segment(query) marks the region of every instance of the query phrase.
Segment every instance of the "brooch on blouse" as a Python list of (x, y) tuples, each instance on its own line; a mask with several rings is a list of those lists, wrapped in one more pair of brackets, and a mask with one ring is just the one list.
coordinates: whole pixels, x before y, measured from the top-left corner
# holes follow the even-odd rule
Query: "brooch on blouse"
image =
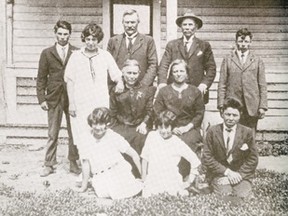
[(143, 92), (138, 91), (137, 93), (136, 100), (140, 99), (141, 97), (142, 99), (143, 93)]

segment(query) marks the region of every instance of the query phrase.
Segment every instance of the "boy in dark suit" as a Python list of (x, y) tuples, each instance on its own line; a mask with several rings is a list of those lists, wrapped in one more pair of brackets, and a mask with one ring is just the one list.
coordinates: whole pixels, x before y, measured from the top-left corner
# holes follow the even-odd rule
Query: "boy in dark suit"
[(252, 191), (251, 179), (253, 178), (258, 162), (258, 156), (252, 129), (244, 126), (238, 123), (239, 121), (242, 109), (242, 105), (240, 101), (234, 98), (227, 98), (223, 104), (221, 111), (221, 116), (223, 119), (223, 124), (219, 124), (211, 127), (207, 132), (204, 146), (203, 159), (203, 163), (207, 170), (207, 178), (215, 193), (219, 195), (231, 195), (239, 197), (246, 197), (250, 195)]
[(72, 31), (71, 24), (65, 21), (58, 21), (55, 26), (54, 30), (57, 42), (54, 46), (44, 49), (41, 54), (39, 62), (37, 81), (37, 98), (42, 109), (48, 113), (48, 136), (47, 149), (45, 159), (44, 168), (40, 176), (43, 177), (47, 176), (53, 172), (53, 165), (57, 164), (56, 160), (57, 142), (63, 114), (63, 112), (65, 113), (69, 138), (69, 151), (68, 158), (70, 161), (70, 171), (79, 175), (80, 171), (76, 162), (79, 158), (77, 147), (73, 143), (70, 121), (68, 110), (68, 98), (64, 78), (64, 71), (68, 60), (73, 50), (77, 49), (77, 48), (69, 44), (69, 39)]

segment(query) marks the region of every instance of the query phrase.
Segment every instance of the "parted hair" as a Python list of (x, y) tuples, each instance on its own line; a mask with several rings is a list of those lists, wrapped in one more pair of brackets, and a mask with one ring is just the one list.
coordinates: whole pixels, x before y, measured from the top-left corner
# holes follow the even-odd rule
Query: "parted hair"
[(110, 111), (108, 108), (104, 107), (98, 107), (100, 108), (95, 108), (91, 114), (90, 113), (87, 119), (89, 125), (91, 128), (93, 124), (109, 124), (111, 120)]
[(96, 37), (98, 41), (98, 43), (101, 42), (104, 36), (104, 34), (101, 27), (95, 23), (91, 23), (87, 25), (83, 30), (81, 34), (81, 41), (84, 42), (85, 42), (85, 38), (90, 36), (91, 34), (94, 37)]
[(239, 29), (236, 33), (236, 41), (238, 37), (240, 37), (244, 39), (246, 36), (249, 36), (251, 40), (253, 36), (251, 32), (246, 28), (243, 28)]
[(185, 66), (186, 72), (187, 74), (189, 70), (189, 67), (187, 63), (182, 59), (177, 59), (175, 60), (171, 63), (169, 67), (168, 72), (167, 79), (168, 77), (168, 82), (171, 83), (174, 81), (173, 74), (173, 68), (176, 64), (177, 65), (183, 64)]
[(59, 28), (61, 28), (69, 30), (69, 34), (71, 34), (72, 30), (71, 24), (69, 22), (61, 20), (58, 20), (55, 25), (54, 28), (54, 32), (56, 33)]

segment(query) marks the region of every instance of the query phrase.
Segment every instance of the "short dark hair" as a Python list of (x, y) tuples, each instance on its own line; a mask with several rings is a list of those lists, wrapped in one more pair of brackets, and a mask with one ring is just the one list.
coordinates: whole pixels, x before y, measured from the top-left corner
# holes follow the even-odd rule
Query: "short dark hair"
[(155, 120), (155, 125), (157, 129), (160, 126), (165, 125), (163, 126), (167, 127), (171, 126), (173, 130), (175, 123), (176, 115), (172, 112), (168, 110), (165, 110), (163, 111), (157, 116)]
[(239, 29), (236, 33), (236, 39), (237, 41), (238, 37), (240, 37), (244, 39), (246, 36), (249, 36), (251, 40), (253, 36), (252, 33), (246, 28), (243, 28)]
[(54, 32), (56, 33), (59, 28), (61, 28), (69, 30), (69, 34), (71, 34), (72, 30), (71, 24), (69, 22), (61, 20), (58, 20), (54, 27)]
[(111, 120), (110, 111), (108, 108), (104, 107), (98, 107), (100, 108), (95, 108), (92, 113), (88, 116), (87, 120), (90, 127), (92, 127), (93, 124), (109, 124)]
[(90, 36), (91, 34), (94, 37), (96, 37), (98, 41), (98, 43), (101, 42), (104, 36), (104, 34), (101, 27), (95, 23), (91, 23), (87, 25), (83, 30), (81, 34), (81, 41), (84, 42), (85, 42), (85, 38)]
[(240, 100), (237, 99), (233, 97), (228, 97), (230, 98), (225, 99), (223, 104), (222, 111), (222, 112), (226, 110), (226, 109), (230, 107), (234, 109), (237, 109), (241, 114), (243, 107), (243, 105)]

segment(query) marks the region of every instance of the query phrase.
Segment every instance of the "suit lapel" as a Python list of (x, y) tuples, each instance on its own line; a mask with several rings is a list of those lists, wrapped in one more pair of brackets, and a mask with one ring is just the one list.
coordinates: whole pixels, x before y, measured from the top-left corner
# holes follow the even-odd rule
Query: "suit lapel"
[(232, 58), (231, 58), (234, 63), (235, 63), (242, 71), (243, 67), (237, 54), (236, 55), (236, 51), (235, 49), (232, 53)]
[(256, 57), (252, 54), (254, 53), (250, 53), (252, 52), (250, 51), (247, 57), (246, 61), (243, 66), (243, 70), (247, 69), (253, 62), (255, 58)]
[(220, 124), (218, 128), (217, 126), (216, 138), (217, 138), (220, 145), (223, 149), (223, 150), (225, 153), (226, 156), (226, 150), (225, 143), (223, 135), (223, 124), (221, 124), (221, 126)]
[(131, 54), (132, 54), (141, 47), (143, 43), (143, 39), (142, 34), (141, 36), (138, 32), (138, 34), (133, 45), (131, 50)]
[(232, 153), (235, 149), (237, 145), (238, 147), (239, 142), (243, 139), (241, 138), (242, 134), (242, 129), (240, 125), (238, 123), (236, 131), (233, 145), (230, 152)]
[(69, 44), (66, 58), (65, 59), (64, 65), (66, 65), (72, 53), (72, 46)]
[(195, 39), (194, 37), (193, 42), (189, 50), (188, 58), (190, 58), (192, 56), (199, 46), (199, 41), (196, 37)]
[[(116, 39), (116, 43), (115, 48), (116, 52), (117, 52), (115, 56), (118, 56), (120, 51), (120, 47), (123, 40), (125, 40), (125, 38), (124, 33), (122, 34), (117, 36)], [(125, 42), (125, 46), (126, 46), (126, 42), (124, 41)]]
[(181, 38), (179, 38), (177, 42), (177, 46), (179, 50), (179, 51), (181, 54), (184, 60), (185, 59), (186, 61), (187, 58), (185, 48), (183, 42), (183, 37)]
[(56, 43), (53, 47), (51, 52), (54, 57), (62, 64), (63, 64), (63, 63), (58, 53), (56, 47)]

